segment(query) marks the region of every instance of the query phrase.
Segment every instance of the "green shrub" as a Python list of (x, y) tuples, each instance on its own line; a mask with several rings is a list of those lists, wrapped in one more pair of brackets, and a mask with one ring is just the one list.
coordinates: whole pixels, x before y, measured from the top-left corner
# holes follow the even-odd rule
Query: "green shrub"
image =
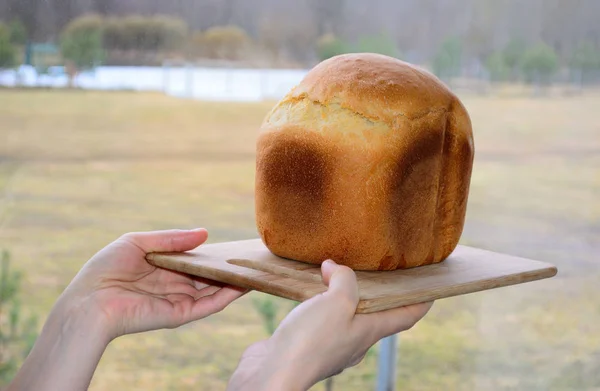
[(242, 57), (243, 51), (247, 48), (251, 41), (247, 33), (239, 27), (233, 26), (216, 26), (207, 30), (202, 36), (200, 40), (203, 46), (203, 50), (206, 56), (210, 58), (232, 60), (236, 60)]
[(103, 41), (104, 48), (110, 51), (111, 50), (128, 50), (133, 48), (133, 42), (128, 34), (127, 27), (122, 18), (110, 17), (105, 20), (104, 26)]
[(587, 71), (600, 70), (600, 51), (590, 42), (582, 42), (575, 50), (571, 59), (570, 64), (571, 67), (582, 71)]
[(490, 79), (493, 81), (504, 81), (508, 79), (511, 73), (510, 68), (507, 63), (505, 56), (502, 52), (495, 52), (487, 58), (486, 63), (486, 68), (490, 75)]
[(600, 50), (590, 42), (581, 42), (575, 50), (569, 62), (571, 69), (571, 74), (578, 83), (585, 84), (589, 82), (596, 82), (600, 81)]
[(152, 49), (152, 45), (148, 42), (152, 41), (152, 28), (148, 22), (148, 19), (141, 16), (134, 15), (119, 19), (119, 23), (122, 23), (120, 40), (124, 46), (118, 48), (124, 50), (135, 50), (144, 51)]
[(188, 28), (184, 21), (180, 19), (167, 16), (158, 16), (148, 17), (136, 15), (124, 17), (115, 17), (107, 18), (104, 22), (103, 36), (104, 46), (107, 50), (118, 50), (127, 51), (129, 50), (153, 52), (167, 50), (177, 49), (183, 46), (188, 34)]
[(252, 302), (262, 321), (266, 332), (270, 336), (274, 333), (277, 327), (277, 317), (279, 309), (279, 304), (277, 300), (272, 297), (266, 294), (261, 293), (257, 296), (253, 297)]
[(66, 62), (66, 67), (69, 78), (69, 85), (72, 86), (75, 76), (82, 70), (93, 68), (100, 65), (104, 59), (103, 38), (103, 19), (94, 15), (79, 17), (66, 26), (61, 35), (60, 42), (61, 55)]
[(521, 68), (527, 82), (539, 84), (546, 84), (550, 83), (552, 77), (558, 69), (558, 58), (553, 48), (544, 43), (539, 43), (524, 52), (521, 65)]
[(22, 277), (21, 273), (10, 271), (10, 258), (8, 252), (4, 251), (0, 257), (0, 388), (4, 385), (11, 381), (21, 363), (29, 353), (34, 344), (37, 337), (37, 327), (38, 319), (34, 315), (24, 319), (23, 311), (19, 300), (20, 286)]
[(319, 38), (317, 42), (317, 52), (318, 58), (322, 61), (335, 56), (346, 53), (350, 52), (351, 48), (345, 43), (341, 40), (332, 34), (326, 34)]
[(432, 66), (435, 74), (442, 79), (449, 79), (458, 76), (460, 73), (462, 62), (462, 42), (456, 37), (450, 37), (443, 41), (434, 57)]
[(103, 33), (104, 24), (104, 20), (101, 16), (93, 14), (87, 14), (89, 15), (84, 15), (73, 20), (62, 30), (62, 35), (72, 35), (83, 34), (87, 35), (92, 34)]
[(510, 71), (514, 73), (518, 72), (519, 68), (521, 64), (523, 55), (527, 49), (525, 42), (520, 39), (514, 38), (509, 41), (505, 47), (502, 52), (504, 60), (506, 64)]
[(157, 50), (169, 50), (178, 49), (182, 47), (188, 35), (188, 27), (184, 21), (180, 19), (166, 16), (157, 16), (152, 18), (150, 22), (153, 28), (157, 30)]
[(362, 36), (355, 45), (349, 44), (331, 34), (326, 34), (319, 38), (317, 42), (317, 52), (318, 58), (322, 61), (340, 54), (351, 53), (376, 53), (398, 58), (399, 53), (393, 40), (388, 36), (384, 34), (374, 35)]
[(99, 65), (102, 61), (104, 57), (102, 34), (103, 33), (101, 19), (90, 18), (84, 19), (77, 19), (67, 26), (61, 35), (60, 47), (63, 58), (71, 63), (79, 70), (91, 68)]
[(189, 39), (189, 49), (190, 53), (194, 56), (205, 57), (207, 56), (206, 50), (206, 46), (204, 38), (204, 33), (200, 31), (196, 31), (192, 33)]
[(16, 50), (10, 39), (10, 32), (8, 28), (4, 25), (0, 23), (0, 69), (5, 68), (9, 68), (15, 65), (16, 57)]
[(10, 36), (10, 42), (15, 45), (24, 45), (27, 40), (27, 32), (24, 24), (18, 19), (15, 19), (10, 22), (9, 26)]
[(395, 43), (388, 35), (384, 34), (380, 34), (378, 35), (374, 35), (364, 36), (360, 38), (357, 44), (356, 49), (357, 52), (363, 52), (376, 53), (393, 57), (398, 57), (399, 53)]

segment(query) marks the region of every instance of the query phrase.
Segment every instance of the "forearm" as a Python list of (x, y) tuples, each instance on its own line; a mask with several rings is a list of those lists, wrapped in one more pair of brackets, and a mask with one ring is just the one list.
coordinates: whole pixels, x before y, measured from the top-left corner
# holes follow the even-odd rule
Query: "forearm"
[(254, 346), (245, 353), (230, 380), (226, 391), (305, 391), (309, 389), (313, 383), (307, 371), (303, 370), (297, 366), (292, 361), (285, 358), (274, 358), (270, 355), (262, 356), (261, 354), (255, 355)]
[(274, 373), (264, 374), (265, 371), (258, 368), (254, 369), (246, 368), (236, 370), (231, 378), (226, 391), (306, 391), (308, 388), (295, 383), (288, 374)]
[(293, 383), (288, 375), (282, 375), (275, 373), (270, 374), (266, 376), (260, 373), (260, 370), (250, 371), (247, 369), (236, 370), (236, 371), (231, 378), (226, 391), (305, 391), (309, 389)]
[(109, 341), (104, 329), (104, 324), (100, 320), (98, 314), (88, 308), (66, 308), (59, 302), (50, 314), (34, 347), (7, 391), (52, 390), (77, 391), (87, 389), (100, 359)]

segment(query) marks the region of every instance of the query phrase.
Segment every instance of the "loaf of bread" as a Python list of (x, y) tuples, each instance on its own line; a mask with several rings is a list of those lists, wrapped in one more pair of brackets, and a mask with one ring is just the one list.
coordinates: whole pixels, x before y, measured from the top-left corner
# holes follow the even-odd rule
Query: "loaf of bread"
[(356, 270), (389, 270), (410, 268), (443, 261), (456, 248), (463, 229), (474, 154), (474, 147), (470, 118), (462, 103), (439, 79), (422, 69), (394, 58), (375, 54), (358, 53), (337, 56), (321, 62), (269, 112), (264, 121), (257, 142), (256, 183), (255, 196), (257, 229), (269, 251), (281, 257), (314, 264), (330, 259)]

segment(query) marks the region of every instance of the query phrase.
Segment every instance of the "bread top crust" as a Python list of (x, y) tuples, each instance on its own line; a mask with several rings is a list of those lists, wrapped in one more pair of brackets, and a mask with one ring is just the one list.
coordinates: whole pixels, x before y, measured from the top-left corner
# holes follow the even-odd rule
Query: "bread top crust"
[[(290, 127), (301, 127), (308, 132), (318, 132), (338, 142), (362, 147), (379, 149), (383, 145), (404, 138), (403, 133), (412, 129), (417, 129), (434, 119), (450, 115), (456, 119), (458, 126), (449, 129), (460, 139), (465, 140), (473, 150), (473, 137), (469, 115), (461, 102), (437, 77), (409, 63), (384, 55), (368, 53), (357, 53), (336, 56), (322, 62), (313, 68), (298, 85), (291, 90), (266, 116), (261, 127), (261, 133), (284, 132)], [(440, 133), (445, 130), (440, 126)]]
[(355, 53), (336, 56), (322, 62), (313, 68), (305, 77), (273, 110), (271, 114), (276, 113), (280, 106), (304, 100), (315, 102), (327, 107), (332, 105), (352, 112), (375, 124), (384, 124), (391, 128), (395, 128), (399, 117), (407, 119), (416, 119), (435, 111), (448, 111), (457, 98), (440, 80), (428, 72), (403, 61), (383, 55), (370, 53)]

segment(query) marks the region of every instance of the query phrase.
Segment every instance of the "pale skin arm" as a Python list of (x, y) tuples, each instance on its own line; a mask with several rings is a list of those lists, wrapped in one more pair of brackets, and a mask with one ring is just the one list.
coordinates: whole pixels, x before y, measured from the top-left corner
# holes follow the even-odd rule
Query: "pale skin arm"
[[(88, 261), (55, 304), (33, 349), (8, 390), (57, 390), (74, 391), (87, 389), (101, 357), (109, 342), (122, 335), (164, 328), (174, 328), (217, 312), (246, 292), (235, 287), (222, 287), (210, 282), (151, 266), (144, 260), (148, 252), (184, 251), (195, 248), (206, 240), (206, 230), (189, 231), (168, 231), (128, 234), (106, 247)], [(322, 266), (323, 281), (329, 286), (328, 291), (300, 305), (289, 314), (271, 338), (253, 345), (245, 352), (228, 386), (228, 390), (306, 390), (319, 381), (361, 361), (369, 347), (385, 336), (409, 329), (427, 313), (432, 303), (416, 305), (368, 315), (355, 315), (358, 302), (358, 288), (354, 271), (327, 261)]]
[(8, 386), (8, 391), (27, 390), (83, 390), (87, 389), (100, 359), (106, 347), (110, 341), (104, 319), (96, 313), (85, 308), (74, 308), (68, 309), (66, 304), (58, 303), (56, 307), (52, 310), (34, 347), (12, 383)]
[(87, 389), (102, 355), (109, 343), (114, 339), (122, 335), (164, 328), (174, 328), (220, 311), (246, 291), (233, 287), (225, 286), (152, 266), (146, 262), (145, 257), (148, 252), (176, 252), (190, 250), (202, 244), (208, 237), (205, 229), (187, 231), (176, 230), (127, 234), (103, 249), (90, 259), (63, 293), (53, 308), (34, 347), (7, 391), (50, 390), (78, 391)]
[(356, 274), (350, 269), (327, 260), (322, 266), (323, 281), (329, 286), (327, 291), (299, 305), (285, 318), (271, 338), (257, 343), (246, 350), (228, 386), (227, 391), (269, 391), (273, 390), (300, 391), (307, 390), (318, 382), (341, 372), (346, 368), (356, 365), (363, 359), (368, 349), (383, 338), (412, 328), (431, 309), (432, 303), (424, 303), (371, 314), (355, 314), (359, 300)]

